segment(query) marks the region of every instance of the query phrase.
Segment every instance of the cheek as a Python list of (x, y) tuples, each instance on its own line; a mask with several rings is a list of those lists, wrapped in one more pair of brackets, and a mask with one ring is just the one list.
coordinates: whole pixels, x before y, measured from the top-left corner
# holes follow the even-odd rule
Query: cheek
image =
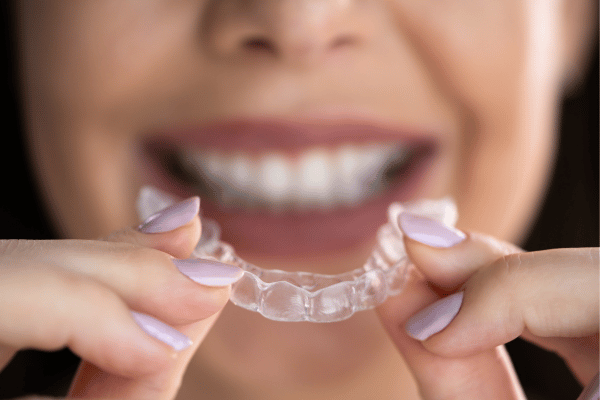
[[(522, 48), (520, 55), (514, 61), (516, 75), (513, 80), (507, 80), (504, 87), (497, 87), (495, 93), (504, 94), (501, 108), (491, 100), (480, 101), (481, 107), (479, 112), (473, 113), (466, 126), (469, 133), (463, 147), (463, 161), (461, 165), (465, 172), (459, 186), (461, 191), (458, 196), (465, 211), (461, 224), (517, 243), (523, 240), (543, 198), (553, 165), (557, 142), (559, 100), (561, 96), (560, 49), (555, 48), (560, 41), (556, 34), (559, 30), (550, 6), (541, 2), (531, 2), (546, 10), (524, 10), (536, 16), (529, 15), (520, 41)], [(540, 15), (547, 17), (543, 24), (538, 20)], [(495, 71), (499, 76), (502, 71)]]
[[(133, 208), (138, 184), (134, 166), (135, 152), (126, 140), (115, 141), (112, 135), (104, 134), (98, 129), (90, 133), (85, 130), (68, 132), (48, 126), (48, 130), (33, 131), (30, 138), (31, 150), (36, 161), (37, 176), (42, 185), (43, 196), (49, 206), (48, 211), (63, 237), (93, 239), (102, 237), (115, 230), (136, 224), (138, 220)], [(60, 136), (54, 132), (64, 132)]]
[[(96, 238), (137, 222), (134, 206), (138, 183), (136, 168), (137, 151), (132, 143), (134, 133), (140, 131), (140, 120), (147, 120), (144, 104), (155, 100), (156, 85), (147, 85), (153, 77), (145, 75), (153, 70), (147, 67), (163, 57), (158, 52), (165, 49), (173, 50), (173, 45), (164, 42), (178, 36), (180, 29), (189, 29), (193, 24), (177, 19), (181, 23), (165, 26), (167, 12), (181, 14), (177, 9), (155, 10), (158, 5), (168, 6), (166, 2), (149, 2), (144, 10), (129, 10), (136, 5), (109, 0), (105, 2), (73, 4), (58, 1), (49, 3), (42, 14), (26, 3), (21, 9), (21, 47), (24, 72), (25, 113), (29, 134), (29, 146), (49, 212), (62, 235), (67, 237)], [(159, 37), (150, 37), (142, 32), (149, 32)], [(115, 15), (116, 7), (121, 11)]]
[(112, 135), (115, 131), (109, 132), (99, 132), (93, 137), (88, 138), (82, 145), (82, 152), (75, 161), (83, 171), (80, 175), (78, 181), (82, 187), (80, 191), (86, 208), (90, 211), (87, 219), (91, 222), (87, 227), (79, 221), (73, 221), (71, 230), (85, 229), (81, 232), (87, 237), (95, 237), (102, 236), (119, 229), (139, 223), (134, 207), (137, 194), (138, 182), (136, 163), (137, 151), (124, 131), (121, 138), (114, 139)]
[(555, 144), (556, 114), (560, 83), (557, 68), (560, 64), (560, 51), (546, 51), (554, 44), (559, 42), (555, 32), (561, 32), (556, 25), (557, 10), (545, 2), (522, 2), (509, 0), (501, 2), (452, 2), (441, 4), (437, 2), (396, 0), (395, 9), (398, 19), (414, 39), (423, 59), (430, 60), (429, 66), (439, 85), (461, 110), (462, 128), (460, 143), (455, 162), (449, 164), (452, 170), (449, 190), (458, 202), (460, 214), (459, 227), (491, 234), (507, 240), (518, 241), (523, 237), (542, 198), (551, 168)]
[(556, 143), (554, 131), (555, 112), (547, 112), (544, 121), (544, 129), (536, 132), (520, 127), (525, 121), (515, 118), (514, 125), (500, 130), (501, 124), (492, 125), (489, 130), (479, 130), (475, 136), (477, 141), (464, 145), (460, 167), (462, 171), (456, 185), (456, 196), (461, 213), (459, 226), (465, 229), (484, 232), (509, 241), (517, 243), (522, 240), (538, 209), (547, 185), (552, 167)]

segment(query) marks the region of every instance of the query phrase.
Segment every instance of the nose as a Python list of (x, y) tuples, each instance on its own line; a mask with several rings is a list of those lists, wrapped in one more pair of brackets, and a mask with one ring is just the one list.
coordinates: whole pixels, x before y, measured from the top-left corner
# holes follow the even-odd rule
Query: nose
[(204, 32), (208, 47), (216, 56), (229, 59), (246, 60), (252, 57), (265, 57), (296, 65), (308, 65), (321, 61), (333, 53), (360, 46), (368, 37), (368, 24), (361, 20), (357, 2), (362, 0), (214, 0), (206, 15)]

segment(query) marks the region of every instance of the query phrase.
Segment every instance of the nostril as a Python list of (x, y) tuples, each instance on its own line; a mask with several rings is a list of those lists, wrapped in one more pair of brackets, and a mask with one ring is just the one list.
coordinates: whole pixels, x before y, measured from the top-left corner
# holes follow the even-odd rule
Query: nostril
[(255, 37), (247, 39), (243, 43), (243, 48), (248, 50), (252, 52), (262, 52), (267, 53), (273, 55), (277, 55), (277, 50), (271, 41), (267, 39), (259, 37)]
[(330, 48), (332, 50), (336, 50), (349, 46), (355, 45), (358, 41), (357, 39), (349, 35), (344, 35), (346, 36), (341, 36), (337, 38), (331, 43)]

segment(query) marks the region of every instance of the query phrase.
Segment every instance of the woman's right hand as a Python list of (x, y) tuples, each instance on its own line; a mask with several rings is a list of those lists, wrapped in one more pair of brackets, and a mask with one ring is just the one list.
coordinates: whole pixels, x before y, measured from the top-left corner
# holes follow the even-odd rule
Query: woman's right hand
[(77, 397), (153, 398), (152, 399), (174, 398), (188, 362), (229, 298), (230, 284), (241, 277), (242, 272), (239, 268), (214, 262), (183, 265), (177, 260), (189, 258), (200, 234), (199, 205), (197, 197), (164, 210), (139, 229), (130, 228), (113, 234), (101, 241), (81, 240), (34, 241), (22, 240), (0, 240), (0, 370), (6, 366), (14, 354), (21, 349), (32, 348), (50, 351), (68, 347), (83, 360), (70, 394)]

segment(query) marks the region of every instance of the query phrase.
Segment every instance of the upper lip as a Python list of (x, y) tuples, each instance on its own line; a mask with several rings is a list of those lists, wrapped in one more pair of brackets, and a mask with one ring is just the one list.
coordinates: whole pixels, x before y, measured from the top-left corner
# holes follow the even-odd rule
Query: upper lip
[(392, 142), (401, 143), (409, 146), (430, 145), (435, 145), (439, 138), (436, 133), (417, 129), (393, 127), (371, 121), (346, 119), (338, 120), (330, 120), (322, 119), (297, 121), (285, 119), (269, 118), (258, 118), (256, 119), (240, 119), (221, 122), (216, 122), (194, 127), (187, 127), (179, 129), (161, 132), (158, 136), (161, 142), (167, 141), (178, 147), (184, 147), (208, 148), (225, 152), (242, 150), (251, 153), (261, 153), (271, 151), (291, 153), (311, 147), (334, 147), (342, 143), (355, 143)]

